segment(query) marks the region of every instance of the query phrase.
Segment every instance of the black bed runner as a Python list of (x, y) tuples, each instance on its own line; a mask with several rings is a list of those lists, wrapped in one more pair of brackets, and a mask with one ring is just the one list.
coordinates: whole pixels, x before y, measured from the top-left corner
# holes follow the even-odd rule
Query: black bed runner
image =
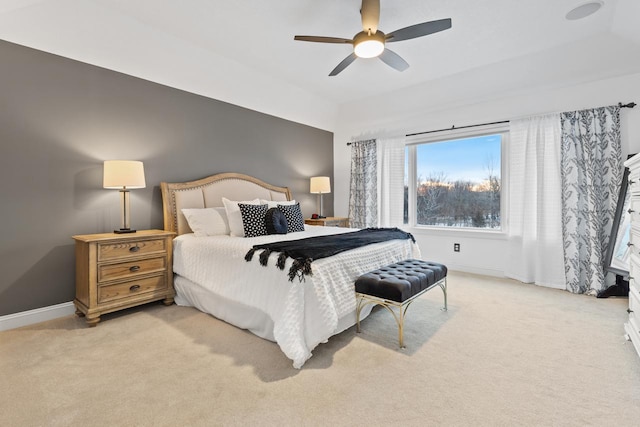
[(305, 275), (312, 275), (311, 266), (312, 260), (328, 257), (349, 250), (363, 246), (390, 240), (399, 240), (410, 239), (414, 242), (416, 241), (412, 235), (397, 228), (369, 228), (352, 232), (334, 235), (320, 236), (294, 240), (255, 245), (244, 255), (247, 262), (252, 260), (255, 251), (262, 250), (259, 257), (261, 265), (266, 266), (271, 253), (276, 252), (280, 253), (276, 264), (279, 269), (284, 270), (286, 259), (291, 258), (295, 260), (288, 273), (290, 282), (296, 277), (303, 281)]

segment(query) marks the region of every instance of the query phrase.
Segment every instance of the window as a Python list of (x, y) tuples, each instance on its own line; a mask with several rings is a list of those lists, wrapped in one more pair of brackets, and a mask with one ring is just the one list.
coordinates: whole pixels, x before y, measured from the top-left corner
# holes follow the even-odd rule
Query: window
[(498, 231), (502, 230), (503, 214), (503, 148), (508, 136), (507, 130), (503, 127), (474, 133), (438, 133), (438, 139), (427, 139), (423, 137), (417, 142), (410, 141), (406, 149), (405, 170), (405, 223), (414, 226)]

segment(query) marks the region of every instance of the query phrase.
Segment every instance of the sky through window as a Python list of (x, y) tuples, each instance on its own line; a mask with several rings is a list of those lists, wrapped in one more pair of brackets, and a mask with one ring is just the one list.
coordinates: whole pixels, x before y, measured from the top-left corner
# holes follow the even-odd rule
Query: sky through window
[(444, 174), (446, 182), (454, 182), (460, 180), (479, 183), (487, 179), (488, 174), (488, 168), (492, 167), (493, 174), (500, 178), (501, 146), (501, 135), (496, 134), (470, 138), (422, 144), (417, 147), (417, 175), (419, 179), (425, 181), (429, 176)]

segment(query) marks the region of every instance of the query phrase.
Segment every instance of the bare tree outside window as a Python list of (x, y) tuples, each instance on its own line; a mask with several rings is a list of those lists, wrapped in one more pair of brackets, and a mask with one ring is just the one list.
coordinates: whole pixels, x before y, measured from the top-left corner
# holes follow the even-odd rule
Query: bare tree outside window
[[(416, 149), (416, 224), (421, 225), (439, 227), (456, 227), (490, 229), (501, 229), (501, 134), (470, 138), (421, 144)], [(405, 188), (405, 207), (408, 208), (408, 184)]]

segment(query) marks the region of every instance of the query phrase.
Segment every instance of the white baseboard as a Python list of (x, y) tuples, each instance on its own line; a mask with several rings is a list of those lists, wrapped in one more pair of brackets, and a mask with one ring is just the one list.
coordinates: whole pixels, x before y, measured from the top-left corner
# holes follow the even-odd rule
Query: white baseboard
[(3, 331), (17, 328), (58, 318), (70, 315), (75, 313), (75, 307), (72, 301), (60, 304), (12, 314), (3, 316), (0, 316), (0, 331)]

